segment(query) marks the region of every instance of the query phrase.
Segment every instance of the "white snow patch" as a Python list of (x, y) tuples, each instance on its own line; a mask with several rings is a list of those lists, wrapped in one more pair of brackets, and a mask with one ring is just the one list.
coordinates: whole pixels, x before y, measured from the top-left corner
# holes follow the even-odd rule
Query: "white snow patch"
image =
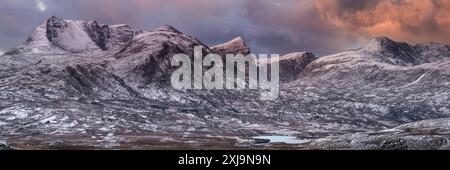
[(104, 137), (104, 140), (108, 142), (114, 143), (118, 141), (117, 140), (113, 133), (108, 133), (107, 136)]
[(53, 116), (46, 118), (40, 121), (41, 124), (48, 123), (46, 122), (54, 123), (55, 122), (54, 119), (55, 121), (57, 117), (56, 116)]
[(445, 113), (450, 113), (450, 109), (449, 109), (446, 107), (443, 107), (439, 108), (439, 111)]
[(425, 77), (426, 73), (423, 74), (416, 80), (404, 86), (404, 87), (408, 87), (418, 83)]
[(99, 128), (100, 131), (104, 131), (105, 132), (110, 131), (110, 129), (105, 127)]
[(13, 116), (7, 119), (12, 120), (13, 120), (17, 118), (20, 119), (22, 119), (27, 117), (33, 112), (30, 110), (28, 110), (15, 107), (12, 107), (5, 109), (1, 111), (0, 110), (0, 115), (5, 114), (12, 114)]

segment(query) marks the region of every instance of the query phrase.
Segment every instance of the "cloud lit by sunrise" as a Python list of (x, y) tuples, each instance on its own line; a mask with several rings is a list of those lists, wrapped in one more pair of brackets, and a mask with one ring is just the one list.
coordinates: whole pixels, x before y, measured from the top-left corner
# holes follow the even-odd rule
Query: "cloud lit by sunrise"
[(367, 34), (370, 36), (377, 36), (384, 35), (404, 41), (412, 42), (435, 41), (450, 43), (450, 10), (450, 0), (362, 0), (353, 4), (344, 2), (349, 2), (349, 0), (316, 0), (316, 5), (325, 20), (333, 23), (337, 26), (347, 29), (349, 31), (356, 31), (357, 34)]

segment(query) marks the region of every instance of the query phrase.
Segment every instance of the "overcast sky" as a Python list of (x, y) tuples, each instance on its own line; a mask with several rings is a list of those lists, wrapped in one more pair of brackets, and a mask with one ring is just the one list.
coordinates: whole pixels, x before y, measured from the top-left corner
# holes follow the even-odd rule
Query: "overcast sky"
[(107, 24), (128, 24), (138, 29), (151, 30), (162, 25), (171, 25), (183, 32), (191, 35), (211, 46), (241, 36), (246, 40), (254, 53), (277, 53), (282, 54), (299, 51), (310, 51), (319, 55), (328, 54), (359, 46), (368, 39), (375, 36), (387, 36), (397, 40), (413, 43), (422, 42), (440, 42), (450, 44), (450, 0), (281, 0), (153, 0), (0, 0), (0, 51), (14, 47), (22, 43), (35, 27), (54, 15), (65, 19), (84, 20), (96, 20), (100, 23)]

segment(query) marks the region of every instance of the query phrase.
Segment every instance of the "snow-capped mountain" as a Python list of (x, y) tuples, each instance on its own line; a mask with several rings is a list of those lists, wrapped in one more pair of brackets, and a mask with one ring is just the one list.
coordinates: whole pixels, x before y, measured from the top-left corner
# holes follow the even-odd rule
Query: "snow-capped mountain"
[(111, 50), (119, 48), (132, 39), (136, 35), (143, 33), (143, 31), (134, 29), (127, 25), (101, 25), (94, 21), (84, 21), (66, 20), (55, 17), (51, 17), (45, 21), (42, 25), (38, 26), (29, 36), (22, 46), (21, 46), (9, 52), (12, 53), (22, 53), (26, 52), (41, 53), (75, 53), (100, 51)]
[[(120, 149), (153, 148), (257, 148), (251, 137), (259, 135), (291, 135), (310, 142), (280, 147), (301, 148), (324, 148), (331, 149), (346, 148), (395, 149), (392, 144), (408, 142), (408, 146), (423, 146), (430, 144), (436, 149), (447, 149), (449, 136), (441, 132), (447, 130), (450, 113), (450, 69), (449, 46), (435, 43), (412, 45), (393, 41), (385, 37), (376, 38), (359, 48), (328, 56), (316, 57), (310, 53), (292, 53), (280, 57), (274, 62), (279, 62), (283, 82), (280, 86), (280, 98), (272, 101), (261, 101), (259, 90), (174, 90), (167, 81), (174, 68), (169, 65), (171, 57), (178, 53), (193, 54), (193, 46), (203, 46), (204, 55), (212, 52), (225, 53), (250, 53), (243, 40), (239, 38), (212, 48), (168, 25), (150, 31), (139, 31), (125, 25), (101, 25), (94, 21), (72, 21), (52, 17), (36, 28), (24, 44), (1, 55), (0, 65), (0, 141), (17, 149), (38, 148), (116, 148)], [(427, 133), (417, 133), (425, 129)], [(268, 144), (268, 148), (277, 147)], [(443, 129), (435, 131), (429, 129)]]

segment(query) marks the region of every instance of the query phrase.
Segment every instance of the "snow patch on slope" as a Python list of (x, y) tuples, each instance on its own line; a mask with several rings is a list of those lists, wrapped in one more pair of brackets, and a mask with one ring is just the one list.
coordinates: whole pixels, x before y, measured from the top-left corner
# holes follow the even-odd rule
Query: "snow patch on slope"
[(95, 44), (91, 39), (88, 34), (84, 31), (80, 21), (72, 21), (66, 20), (67, 24), (67, 28), (60, 30), (60, 31), (57, 37), (53, 40), (55, 44), (56, 45), (63, 49), (76, 52), (83, 51), (91, 49), (95, 49), (98, 48)]
[(44, 23), (36, 28), (29, 36), (25, 43), (23, 44), (31, 48), (47, 47), (52, 46), (51, 42), (48, 40), (46, 30), (46, 24)]
[(418, 83), (425, 77), (426, 73), (423, 74), (416, 80), (404, 86), (404, 88), (414, 85)]

